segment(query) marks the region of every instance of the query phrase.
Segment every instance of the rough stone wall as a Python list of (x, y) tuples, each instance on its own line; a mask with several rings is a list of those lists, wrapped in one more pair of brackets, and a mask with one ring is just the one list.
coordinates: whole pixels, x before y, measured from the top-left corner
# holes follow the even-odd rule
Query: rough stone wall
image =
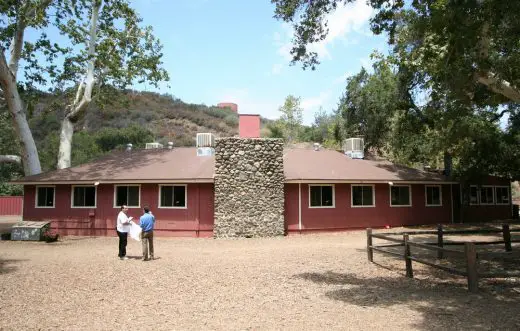
[(283, 141), (279, 139), (266, 139), (222, 138), (216, 140), (215, 155), (215, 177), (214, 181), (215, 193), (215, 215), (214, 234), (215, 238), (238, 237), (263, 237), (284, 235), (284, 184), (283, 161)]

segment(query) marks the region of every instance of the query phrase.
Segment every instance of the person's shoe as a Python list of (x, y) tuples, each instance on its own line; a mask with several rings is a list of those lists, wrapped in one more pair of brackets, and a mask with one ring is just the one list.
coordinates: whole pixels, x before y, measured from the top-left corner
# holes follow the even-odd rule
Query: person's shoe
[(124, 257), (119, 258), (122, 260), (128, 260), (128, 257), (124, 256)]

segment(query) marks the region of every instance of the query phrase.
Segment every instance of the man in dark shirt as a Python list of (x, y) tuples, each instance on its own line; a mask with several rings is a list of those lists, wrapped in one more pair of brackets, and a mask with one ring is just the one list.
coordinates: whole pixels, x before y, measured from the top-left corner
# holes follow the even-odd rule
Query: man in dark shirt
[(142, 229), (141, 235), (143, 252), (143, 261), (147, 261), (154, 258), (153, 233), (155, 222), (155, 218), (150, 211), (148, 206), (143, 207), (144, 213), (140, 218), (140, 222), (139, 224)]

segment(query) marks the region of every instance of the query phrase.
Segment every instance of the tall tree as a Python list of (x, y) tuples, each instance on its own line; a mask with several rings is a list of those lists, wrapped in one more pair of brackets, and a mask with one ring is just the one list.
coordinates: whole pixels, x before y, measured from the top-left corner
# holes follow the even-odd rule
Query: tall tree
[[(26, 111), (26, 103), (22, 98), (20, 91), (28, 91), (43, 86), (50, 86), (49, 90), (55, 93), (64, 93), (70, 101), (62, 106), (65, 110), (61, 128), (58, 159), (58, 168), (70, 167), (71, 161), (71, 149), (74, 126), (84, 115), (93, 98), (106, 98), (104, 86), (110, 85), (123, 88), (135, 82), (148, 81), (155, 85), (160, 81), (168, 79), (168, 75), (161, 67), (161, 45), (153, 35), (151, 27), (141, 27), (142, 20), (126, 0), (7, 0), (0, 3), (0, 86), (12, 117), (21, 145), (21, 157), (26, 175), (42, 172), (37, 149), (27, 122)], [(29, 28), (35, 29), (39, 35), (33, 40), (26, 40), (25, 35)], [(22, 78), (16, 76), (21, 66), (24, 74)]]
[(363, 136), (366, 149), (374, 149), (378, 150), (382, 148), (387, 140), (390, 129), (390, 120), (399, 106), (398, 79), (389, 62), (378, 55), (379, 59), (373, 66), (374, 73), (370, 74), (364, 68), (357, 74), (348, 78), (346, 88), (343, 96), (340, 100), (338, 110), (338, 114), (342, 120), (344, 131), (347, 136)]
[(286, 138), (288, 142), (293, 142), (298, 141), (303, 122), (303, 110), (300, 104), (301, 103), (300, 98), (290, 95), (286, 97), (283, 105), (278, 109), (281, 113), (280, 121), (284, 129)]

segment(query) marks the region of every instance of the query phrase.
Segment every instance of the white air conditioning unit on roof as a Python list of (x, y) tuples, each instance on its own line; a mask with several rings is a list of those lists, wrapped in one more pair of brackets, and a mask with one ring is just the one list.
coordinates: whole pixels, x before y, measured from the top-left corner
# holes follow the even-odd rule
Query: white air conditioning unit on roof
[(154, 143), (146, 143), (145, 148), (146, 149), (159, 149), (163, 148), (163, 145), (157, 142), (152, 142)]
[(363, 159), (364, 157), (364, 139), (362, 138), (347, 138), (349, 139), (345, 139), (343, 146), (344, 153), (348, 156), (353, 159)]
[(215, 136), (211, 133), (197, 133), (196, 138), (196, 147), (199, 148), (206, 147), (210, 147), (214, 148), (215, 146)]

